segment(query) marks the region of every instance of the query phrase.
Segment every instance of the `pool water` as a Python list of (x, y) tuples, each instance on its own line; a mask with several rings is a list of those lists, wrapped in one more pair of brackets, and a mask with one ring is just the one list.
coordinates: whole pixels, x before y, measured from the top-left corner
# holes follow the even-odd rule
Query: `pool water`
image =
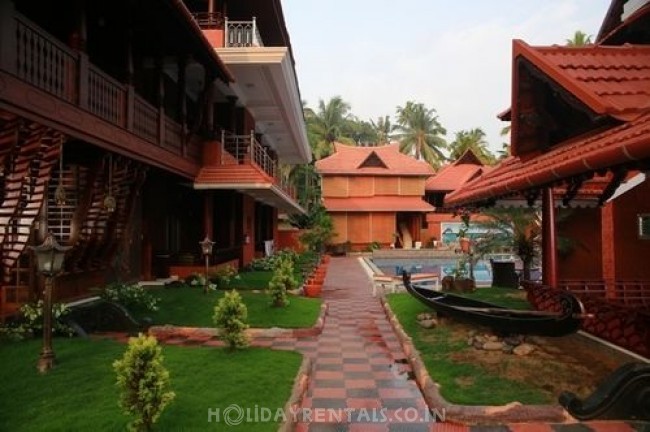
[[(453, 275), (458, 263), (457, 260), (449, 259), (417, 259), (373, 258), (373, 262), (385, 275), (401, 275), (402, 270), (406, 270), (410, 273), (432, 273), (438, 275), (441, 279), (448, 275)], [(492, 282), (492, 273), (489, 261), (480, 260), (474, 267), (474, 275), (477, 286), (491, 286)]]

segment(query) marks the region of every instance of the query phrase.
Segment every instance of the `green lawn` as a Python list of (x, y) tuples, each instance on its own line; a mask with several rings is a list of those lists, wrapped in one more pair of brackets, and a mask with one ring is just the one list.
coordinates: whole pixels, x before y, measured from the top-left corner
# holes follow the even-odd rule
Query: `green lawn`
[[(204, 294), (201, 287), (179, 287), (177, 288), (159, 288), (151, 290), (152, 294), (160, 299), (158, 312), (136, 313), (136, 316), (146, 315), (152, 318), (154, 324), (159, 325), (169, 324), (196, 327), (214, 327), (213, 319), (214, 307), (218, 299), (223, 296), (224, 291), (214, 291)], [(270, 297), (265, 293), (254, 293), (242, 291), (241, 295), (248, 308), (248, 319), (251, 327), (268, 328), (272, 327), (295, 328), (302, 328), (314, 326), (320, 312), (321, 300), (297, 296), (289, 296), (290, 304), (284, 308), (270, 307)]]
[(238, 274), (240, 278), (236, 279), (232, 279), (229, 286), (229, 289), (235, 288), (239, 290), (266, 290), (274, 272), (268, 271), (243, 271)]
[(484, 288), (477, 288), (474, 292), (461, 294), (464, 296), (478, 300), (487, 302), (513, 309), (530, 309), (530, 305), (526, 299), (526, 294), (525, 290), (520, 290), (508, 288), (492, 287), (488, 287)]
[[(54, 344), (58, 362), (56, 367), (46, 375), (39, 375), (35, 367), (41, 341), (33, 341), (0, 344), (0, 408), (0, 431), (66, 431), (73, 430), (124, 431), (129, 419), (123, 415), (117, 404), (118, 397), (112, 362), (122, 356), (127, 346), (112, 341), (73, 339), (55, 339)], [(170, 372), (172, 390), (176, 392), (176, 398), (163, 413), (155, 429), (159, 431), (173, 431), (232, 430), (223, 423), (208, 423), (208, 409), (224, 409), (233, 403), (253, 409), (256, 405), (273, 409), (284, 406), (289, 397), (293, 382), (301, 362), (301, 355), (295, 352), (252, 349), (231, 353), (221, 348), (163, 346), (164, 363)], [(279, 425), (275, 423), (245, 423), (235, 430), (256, 431), (275, 431)]]
[[(411, 336), (414, 344), (420, 353), (428, 372), (434, 381), (441, 385), (441, 394), (450, 402), (458, 404), (483, 405), (498, 405), (516, 401), (526, 404), (550, 403), (554, 401), (549, 395), (524, 383), (493, 375), (479, 365), (459, 361), (453, 358), (454, 353), (475, 349), (467, 346), (465, 338), (454, 338), (448, 325), (441, 325), (434, 329), (424, 329), (417, 324), (416, 316), (420, 313), (432, 311), (407, 293), (400, 293), (387, 295), (390, 307), (396, 315), (407, 334)], [(483, 299), (509, 307), (524, 307), (527, 305), (508, 296), (514, 294), (513, 290), (507, 290), (500, 288), (481, 288), (468, 297)]]

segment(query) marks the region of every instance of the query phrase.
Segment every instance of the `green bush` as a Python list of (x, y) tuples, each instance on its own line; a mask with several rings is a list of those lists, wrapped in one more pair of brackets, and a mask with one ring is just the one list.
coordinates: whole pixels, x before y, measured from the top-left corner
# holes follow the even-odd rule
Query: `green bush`
[[(24, 304), (20, 309), (20, 318), (13, 330), (8, 330), (5, 332), (10, 338), (21, 339), (20, 335), (26, 337), (36, 334), (42, 334), (43, 330), (43, 299), (37, 302)], [(64, 304), (55, 302), (52, 306), (52, 328), (53, 334), (61, 336), (72, 336), (74, 332), (71, 327), (65, 323), (65, 317), (69, 312), (69, 308)]]
[(217, 269), (217, 270), (210, 274), (209, 278), (211, 283), (214, 283), (218, 289), (226, 289), (229, 287), (231, 280), (235, 279), (239, 279), (239, 276), (237, 270), (234, 266), (230, 265), (226, 265)]
[(142, 309), (150, 311), (154, 311), (159, 310), (157, 306), (159, 299), (153, 296), (144, 288), (136, 284), (129, 285), (120, 283), (114, 283), (108, 285), (101, 290), (100, 297), (106, 300), (121, 304), (123, 306), (128, 309)]
[(271, 297), (273, 306), (278, 307), (288, 306), (287, 291), (296, 288), (298, 283), (294, 275), (294, 268), (293, 261), (289, 258), (283, 258), (275, 269), (268, 287), (268, 291)]
[(117, 385), (120, 390), (119, 406), (123, 409), (126, 414), (136, 416), (135, 420), (130, 423), (129, 428), (136, 431), (150, 431), (164, 409), (175, 397), (175, 393), (169, 390), (169, 373), (163, 365), (163, 355), (155, 337), (139, 334), (138, 338), (130, 338), (127, 350), (121, 360), (117, 360), (112, 364), (117, 376)]
[(225, 341), (232, 350), (248, 346), (248, 340), (245, 331), (249, 326), (246, 322), (247, 318), (247, 308), (238, 292), (235, 290), (226, 293), (218, 302), (214, 309), (213, 320), (217, 328), (222, 330), (221, 338)]

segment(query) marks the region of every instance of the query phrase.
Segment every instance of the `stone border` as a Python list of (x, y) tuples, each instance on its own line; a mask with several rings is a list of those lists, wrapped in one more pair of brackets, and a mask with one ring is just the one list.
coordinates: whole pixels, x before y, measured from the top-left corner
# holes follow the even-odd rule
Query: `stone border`
[[(315, 324), (311, 327), (307, 328), (280, 328), (276, 327), (268, 328), (250, 328), (246, 330), (246, 334), (250, 339), (261, 338), (288, 338), (315, 337), (320, 335), (324, 327), (328, 309), (328, 304), (324, 301), (321, 305), (320, 312)], [(218, 337), (220, 333), (218, 329), (209, 327), (192, 327), (169, 325), (149, 327), (148, 334), (152, 335), (161, 340), (177, 339), (202, 340), (206, 341)]]
[(514, 402), (499, 406), (476, 406), (452, 404), (445, 400), (440, 393), (438, 384), (434, 382), (428, 373), (420, 354), (413, 344), (411, 337), (407, 335), (385, 298), (381, 297), (381, 302), (388, 319), (394, 330), (405, 354), (414, 372), (417, 384), (420, 389), (429, 408), (434, 412), (440, 412), (444, 410), (447, 421), (465, 424), (480, 424), (503, 423), (532, 422), (559, 423), (576, 422), (560, 405), (524, 405), (518, 402)]
[(283, 423), (279, 427), (278, 432), (290, 432), (294, 430), (297, 422), (301, 404), (305, 394), (306, 394), (311, 377), (312, 367), (312, 360), (306, 355), (302, 354), (303, 358), (301, 365), (295, 379), (291, 394), (284, 407), (285, 418)]

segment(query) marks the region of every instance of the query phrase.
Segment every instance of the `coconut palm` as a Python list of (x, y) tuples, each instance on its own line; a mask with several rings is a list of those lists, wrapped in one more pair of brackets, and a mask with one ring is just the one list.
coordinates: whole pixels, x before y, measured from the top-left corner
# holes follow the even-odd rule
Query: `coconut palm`
[(488, 148), (488, 144), (485, 138), (486, 136), (484, 131), (480, 128), (475, 128), (470, 130), (463, 130), (456, 132), (454, 141), (449, 144), (450, 152), (450, 159), (456, 160), (462, 156), (467, 150), (471, 150), (483, 163), (490, 164), (495, 161), (495, 157)]
[(477, 245), (483, 253), (504, 249), (512, 249), (521, 260), (523, 264), (523, 280), (530, 280), (531, 270), (534, 259), (539, 256), (541, 249), (541, 217), (538, 211), (532, 208), (493, 208), (484, 210), (483, 214), (491, 219), (484, 222), (476, 223), (488, 233)]
[[(501, 149), (497, 151), (497, 160), (500, 161), (507, 158), (510, 154), (510, 144), (507, 142), (503, 142), (502, 145)], [(506, 125), (508, 126), (503, 127), (500, 132), (500, 136), (505, 137), (509, 135), (511, 130), (511, 125)]]
[(319, 99), (318, 110), (314, 111), (308, 108), (304, 111), (308, 129), (308, 133), (314, 156), (318, 159), (328, 156), (333, 150), (333, 143), (338, 141), (354, 143), (354, 140), (349, 137), (345, 136), (345, 130), (351, 117), (350, 112), (350, 105), (339, 96), (335, 96), (327, 102)]
[(566, 39), (566, 46), (579, 47), (592, 44), (592, 36), (585, 33), (579, 30), (577, 30), (572, 37), (573, 38)]
[(370, 119), (370, 122), (377, 136), (377, 145), (383, 145), (391, 142), (396, 126), (391, 123), (390, 116), (386, 115), (386, 116), (377, 118), (377, 123)]
[(397, 128), (400, 132), (396, 135), (400, 141), (400, 151), (407, 154), (413, 154), (417, 160), (423, 159), (435, 168), (439, 167), (442, 161), (446, 160), (442, 150), (447, 148), (447, 143), (443, 137), (446, 133), (446, 131), (439, 122), (435, 109), (427, 109), (424, 104), (408, 101), (404, 107), (397, 106)]

